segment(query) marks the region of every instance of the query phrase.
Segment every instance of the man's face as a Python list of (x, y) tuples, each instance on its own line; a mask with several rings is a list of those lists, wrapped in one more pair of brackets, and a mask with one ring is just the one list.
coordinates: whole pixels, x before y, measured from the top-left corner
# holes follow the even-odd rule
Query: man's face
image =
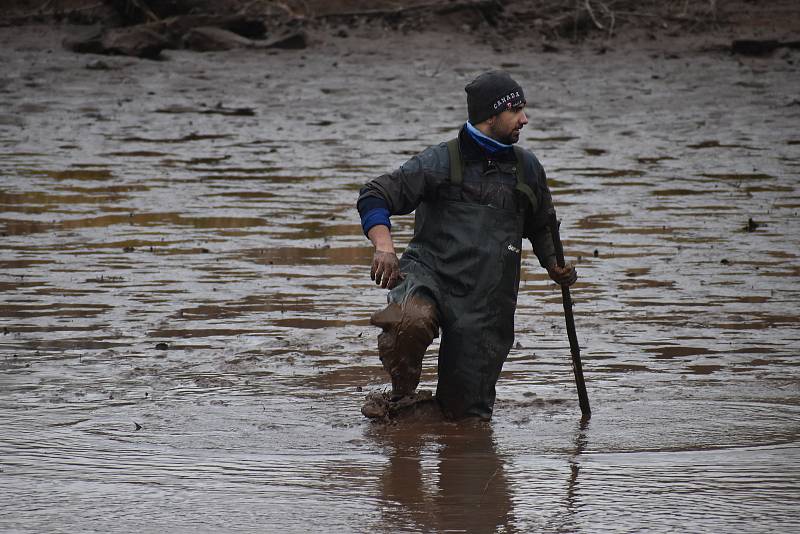
[(512, 144), (518, 142), (521, 129), (529, 122), (524, 110), (524, 105), (515, 108), (504, 111), (488, 120), (489, 122), (490, 136), (505, 144)]

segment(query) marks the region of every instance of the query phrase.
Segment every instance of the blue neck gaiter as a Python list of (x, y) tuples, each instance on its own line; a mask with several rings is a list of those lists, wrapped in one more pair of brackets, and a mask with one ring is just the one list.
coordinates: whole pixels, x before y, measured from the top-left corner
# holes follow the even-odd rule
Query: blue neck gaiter
[(468, 121), (466, 123), (466, 129), (470, 136), (485, 150), (490, 154), (494, 155), (494, 154), (511, 149), (513, 145), (502, 143), (485, 135)]

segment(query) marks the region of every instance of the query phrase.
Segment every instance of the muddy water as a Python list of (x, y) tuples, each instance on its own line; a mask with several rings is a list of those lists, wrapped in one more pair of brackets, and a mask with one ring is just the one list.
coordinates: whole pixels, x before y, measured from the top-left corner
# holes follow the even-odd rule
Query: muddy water
[[(0, 365), (0, 530), (11, 531), (533, 532), (762, 532), (800, 529), (799, 383), (800, 222), (797, 56), (743, 61), (718, 52), (615, 51), (599, 57), (592, 49), (543, 55), (533, 48), (508, 56), (475, 46), (454, 54), (449, 42), (422, 35), (413, 43), (334, 40), (306, 52), (211, 54), (170, 53), (167, 63), (104, 57), (110, 71), (84, 68), (94, 58), (61, 52), (58, 35), (5, 28), (0, 36), (0, 283), (2, 287)], [(567, 249), (582, 277), (572, 292), (594, 417), (580, 423), (558, 293), (527, 250), (517, 318), (517, 342), (500, 381), (495, 418), (489, 426), (420, 422), (389, 427), (369, 424), (358, 412), (366, 392), (386, 387), (368, 317), (386, 298), (368, 279), (370, 252), (352, 206), (360, 184), (434, 142), (449, 138), (464, 118), (462, 87), (480, 68), (503, 65), (526, 84), (532, 103), (522, 143), (537, 153), (548, 171)], [(435, 345), (426, 361), (423, 387), (435, 387)], [(395, 232), (401, 244), (411, 235), (411, 218), (396, 218)]]

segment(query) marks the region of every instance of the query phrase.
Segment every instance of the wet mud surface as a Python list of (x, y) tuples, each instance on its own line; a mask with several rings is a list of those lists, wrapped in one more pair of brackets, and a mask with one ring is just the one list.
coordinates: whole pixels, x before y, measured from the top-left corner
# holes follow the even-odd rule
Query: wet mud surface
[[(0, 321), (0, 530), (21, 532), (244, 531), (413, 532), (651, 532), (790, 531), (800, 529), (800, 484), (798, 347), (800, 343), (800, 149), (797, 51), (755, 60), (704, 50), (617, 49), (601, 56), (587, 48), (549, 54), (523, 50), (511, 58), (474, 45), (455, 52), (451, 38), (424, 34), (409, 43), (394, 35), (378, 45), (355, 37), (300, 52), (170, 53), (168, 63), (103, 57), (104, 66), (59, 49), (60, 36), (8, 28), (0, 36)], [(431, 144), (450, 138), (464, 119), (463, 85), (486, 66), (501, 65), (525, 83), (532, 118), (520, 142), (535, 151), (549, 173), (568, 259), (576, 260), (581, 278), (572, 291), (593, 418), (580, 422), (559, 295), (526, 245), (514, 347), (503, 370), (493, 422), (457, 425), (422, 419), (395, 425), (372, 424), (359, 413), (367, 393), (388, 388), (368, 316), (385, 303), (385, 293), (369, 281), (370, 250), (353, 205), (359, 185)], [(425, 359), (421, 388), (435, 389), (435, 342)], [(413, 219), (399, 216), (394, 223), (398, 244), (408, 241)]]

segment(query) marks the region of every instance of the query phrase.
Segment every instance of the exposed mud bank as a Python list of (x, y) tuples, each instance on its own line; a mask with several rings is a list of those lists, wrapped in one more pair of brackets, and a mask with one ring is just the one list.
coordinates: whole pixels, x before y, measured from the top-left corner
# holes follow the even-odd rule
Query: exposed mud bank
[(72, 23), (96, 26), (81, 36), (65, 39), (65, 46), (77, 52), (115, 54), (158, 59), (164, 49), (186, 48), (201, 51), (214, 51), (241, 48), (301, 48), (324, 45), (328, 38), (346, 39), (351, 36), (381, 38), (386, 32), (413, 35), (423, 31), (458, 35), (470, 44), (485, 44), (502, 53), (534, 45), (546, 52), (556, 52), (566, 43), (590, 43), (604, 51), (627, 43), (674, 39), (727, 40), (723, 45), (733, 52), (748, 55), (768, 55), (781, 48), (800, 47), (800, 6), (791, 0), (706, 2), (702, 1), (669, 2), (628, 0), (567, 2), (560, 0), (300, 0), (296, 1), (202, 0), (153, 1), (149, 0), (67, 0), (39, 3), (29, 0), (7, 0), (0, 15), (0, 26)]

